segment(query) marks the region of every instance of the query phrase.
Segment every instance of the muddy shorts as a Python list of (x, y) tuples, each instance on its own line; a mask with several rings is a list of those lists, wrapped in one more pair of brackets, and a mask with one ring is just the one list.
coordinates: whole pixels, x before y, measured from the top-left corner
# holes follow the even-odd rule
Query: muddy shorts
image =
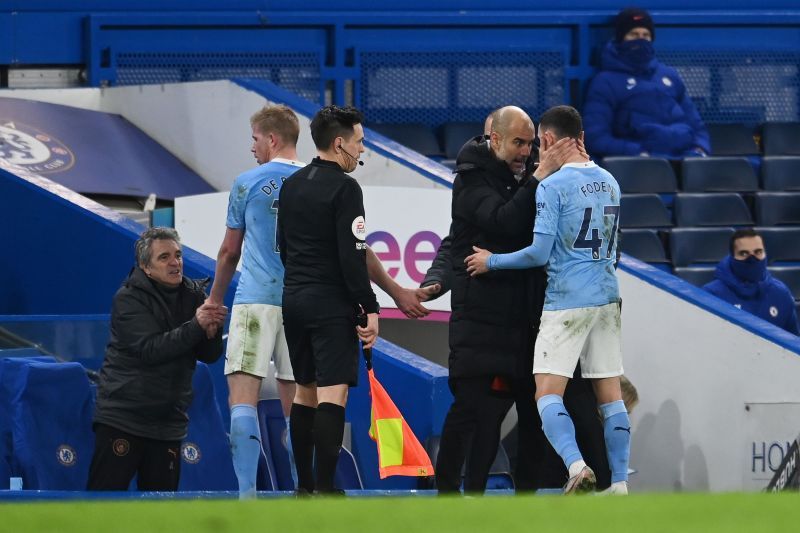
[(267, 376), (270, 360), (274, 359), (277, 379), (294, 380), (283, 324), (282, 307), (263, 304), (240, 304), (233, 306), (232, 310), (224, 371), (225, 375), (240, 372), (263, 378)]
[(621, 348), (621, 318), (620, 305), (615, 302), (608, 305), (543, 312), (534, 352), (534, 374), (552, 374), (571, 378), (579, 360), (583, 378), (605, 378), (623, 375)]

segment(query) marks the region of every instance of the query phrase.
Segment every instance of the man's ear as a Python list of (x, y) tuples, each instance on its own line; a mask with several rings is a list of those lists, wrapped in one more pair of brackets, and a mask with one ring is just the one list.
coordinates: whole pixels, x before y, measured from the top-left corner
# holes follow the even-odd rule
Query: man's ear
[(541, 148), (546, 151), (551, 148), (554, 142), (553, 134), (549, 131), (540, 132), (540, 136)]
[(583, 130), (580, 132), (579, 139), (582, 142), (584, 142), (584, 132)]
[(490, 139), (491, 145), (495, 147), (499, 147), (500, 139), (500, 135), (497, 131), (493, 130), (490, 133)]

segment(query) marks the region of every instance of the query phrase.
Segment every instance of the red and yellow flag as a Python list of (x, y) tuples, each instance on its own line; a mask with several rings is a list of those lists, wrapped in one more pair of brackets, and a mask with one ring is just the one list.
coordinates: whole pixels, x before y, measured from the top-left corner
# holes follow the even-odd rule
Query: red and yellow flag
[(435, 474), (430, 459), (422, 446), (383, 387), (374, 376), (374, 372), (371, 368), (368, 372), (372, 400), (370, 436), (377, 444), (379, 463), (379, 474), (381, 479), (394, 475), (411, 476), (430, 476)]

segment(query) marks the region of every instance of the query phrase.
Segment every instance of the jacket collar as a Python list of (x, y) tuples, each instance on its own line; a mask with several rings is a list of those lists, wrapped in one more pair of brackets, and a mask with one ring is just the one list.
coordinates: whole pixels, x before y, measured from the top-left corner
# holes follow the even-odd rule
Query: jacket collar
[(496, 158), (490, 148), (484, 136), (479, 136), (474, 138), (466, 144), (458, 154), (456, 168), (454, 172), (459, 173), (474, 170), (483, 170), (504, 180), (508, 180), (517, 183), (513, 173), (507, 164), (503, 161)]

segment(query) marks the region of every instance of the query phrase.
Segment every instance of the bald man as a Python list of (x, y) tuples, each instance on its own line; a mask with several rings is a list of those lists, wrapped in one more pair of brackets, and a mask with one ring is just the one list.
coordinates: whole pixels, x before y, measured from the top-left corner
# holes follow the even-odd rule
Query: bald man
[(468, 449), (470, 454), (463, 486), (466, 492), (483, 492), (499, 444), (501, 422), (515, 400), (515, 384), (529, 383), (532, 400), (532, 361), (534, 334), (541, 313), (546, 277), (542, 269), (493, 273), (489, 276), (470, 279), (463, 260), (471, 254), (473, 245), (494, 250), (513, 251), (531, 244), (531, 229), (536, 210), (535, 192), (538, 181), (559, 169), (564, 162), (579, 152), (575, 140), (565, 140), (540, 153), (540, 164), (531, 178), (526, 164), (532, 151), (535, 135), (533, 122), (522, 109), (510, 105), (493, 113), (488, 143), (478, 136), (466, 145), (458, 155), (452, 205), (452, 241), (451, 256), (452, 282), (450, 331), (449, 386), (455, 398), (444, 423), (436, 469), (437, 487), (441, 493), (457, 492), (461, 484), (461, 472)]

